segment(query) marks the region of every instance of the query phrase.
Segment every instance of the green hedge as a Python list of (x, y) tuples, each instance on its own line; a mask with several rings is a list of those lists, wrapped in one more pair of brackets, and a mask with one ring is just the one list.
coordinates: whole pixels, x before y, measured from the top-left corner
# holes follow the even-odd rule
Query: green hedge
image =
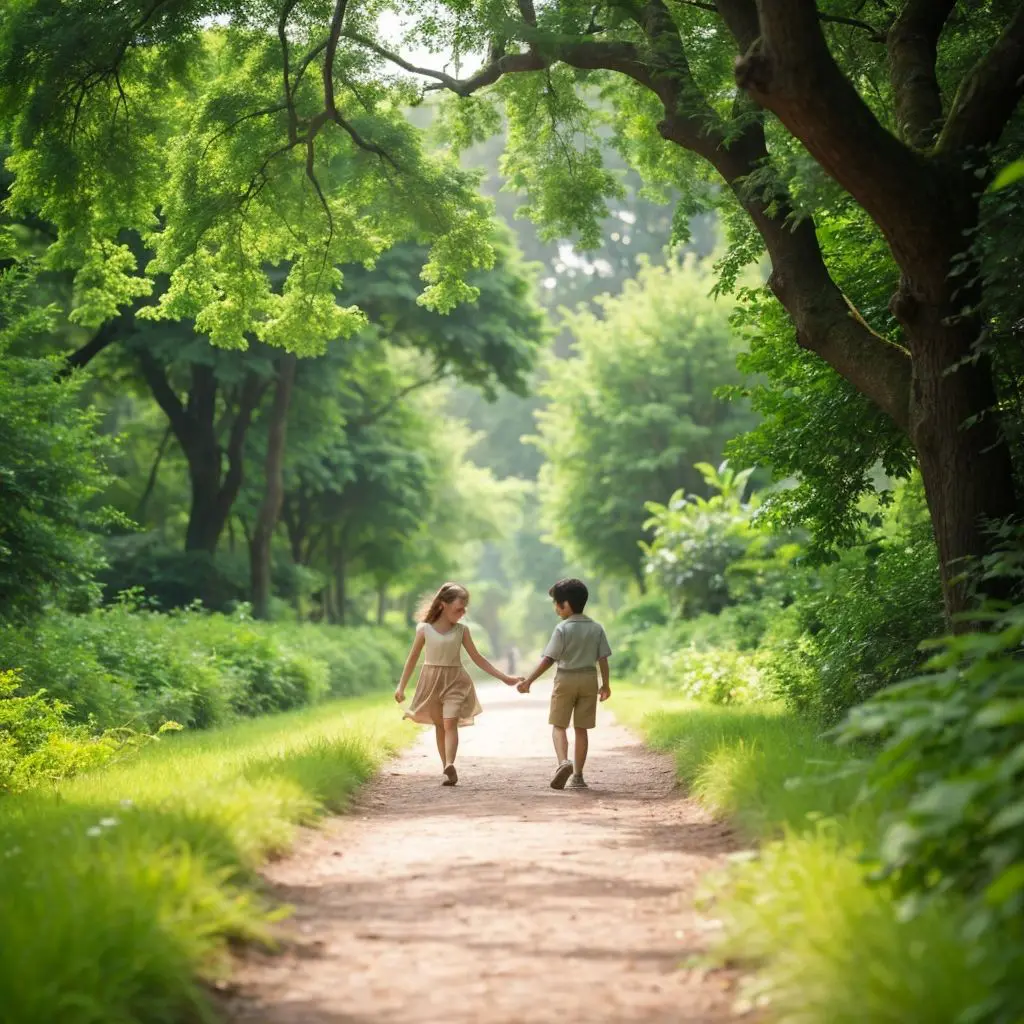
[[(328, 697), (351, 696), (390, 686), (398, 675), (404, 653), (402, 641), (386, 630), (256, 622), (243, 614), (228, 616), (191, 610), (164, 614), (120, 605), (83, 615), (54, 612), (32, 627), (0, 629), (0, 672), (17, 673), (6, 677), (9, 692), (1, 693), (0, 722), (0, 748), (7, 751), (9, 777), (20, 776), (14, 759), (59, 749), (76, 725), (111, 740), (110, 730), (132, 730), (139, 734), (151, 734), (170, 721), (189, 729), (206, 729), (238, 719), (313, 705)], [(60, 706), (45, 736), (32, 724), (32, 739), (26, 735), (29, 719), (8, 702), (16, 698), (34, 700), (33, 722), (43, 716), (45, 703), (57, 701)], [(37, 771), (65, 775), (90, 758), (63, 757)], [(73, 733), (76, 743), (83, 737), (80, 730)]]

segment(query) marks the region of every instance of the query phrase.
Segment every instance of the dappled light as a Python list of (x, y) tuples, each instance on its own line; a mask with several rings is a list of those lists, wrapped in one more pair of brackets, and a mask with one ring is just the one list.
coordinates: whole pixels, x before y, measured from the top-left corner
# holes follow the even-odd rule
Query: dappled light
[(632, 4), (567, 0), (18, 0), (0, 6), (0, 1018), (4, 1024), (510, 1024), (551, 1023), (1018, 1024), (1024, 1019), (1024, 265), (1024, 0), (640, 0)]

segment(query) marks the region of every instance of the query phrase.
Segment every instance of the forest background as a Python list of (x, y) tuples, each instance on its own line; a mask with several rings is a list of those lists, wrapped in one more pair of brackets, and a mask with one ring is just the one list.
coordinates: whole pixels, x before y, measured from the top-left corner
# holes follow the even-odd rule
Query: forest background
[[(198, 731), (378, 688), (394, 677), (417, 599), (449, 576), (473, 590), (472, 616), (492, 657), (529, 656), (551, 624), (546, 588), (565, 573), (586, 575), (615, 637), (617, 669), (663, 701), (698, 702), (643, 726), (678, 753), (689, 782), (764, 839), (786, 837), (749, 875), (744, 954), (777, 961), (770, 994), (778, 1008), (815, 1004), (822, 1021), (877, 994), (880, 1019), (1019, 1020), (1024, 916), (1024, 704), (1020, 695), (1022, 426), (1021, 268), (1024, 5), (1008, 2), (602, 4), (199, 2), (52, 5), (20, 0), (0, 20), (3, 218), (0, 247), (0, 786), (29, 794), (124, 757), (168, 731)], [(851, 941), (820, 941), (811, 904), (831, 871), (850, 898), (820, 926)], [(851, 956), (870, 935), (879, 961), (907, 957), (897, 980), (863, 976)], [(9, 850), (22, 850), (27, 818), (2, 819)], [(821, 991), (796, 983), (817, 969)]]

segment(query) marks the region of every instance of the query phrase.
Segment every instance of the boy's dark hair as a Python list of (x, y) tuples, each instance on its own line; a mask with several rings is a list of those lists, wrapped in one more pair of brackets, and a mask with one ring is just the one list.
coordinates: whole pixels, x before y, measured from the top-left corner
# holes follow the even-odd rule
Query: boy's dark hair
[(548, 593), (556, 603), (561, 604), (568, 603), (576, 615), (582, 613), (587, 603), (589, 596), (588, 588), (582, 581), (576, 578), (565, 578), (557, 582), (550, 588)]

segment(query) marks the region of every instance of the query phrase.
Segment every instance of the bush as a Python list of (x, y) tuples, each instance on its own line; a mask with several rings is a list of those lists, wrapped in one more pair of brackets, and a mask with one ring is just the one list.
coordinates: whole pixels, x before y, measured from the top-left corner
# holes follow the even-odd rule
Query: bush
[(900, 894), (931, 895), (955, 890), (974, 898), (981, 918), (994, 915), (1009, 921), (1024, 922), (1024, 694), (1024, 605), (992, 613), (992, 632), (959, 634), (944, 638), (922, 675), (888, 689), (853, 711), (839, 732), (845, 742), (867, 739), (882, 745), (870, 769), (871, 792), (897, 795), (900, 807), (889, 819), (879, 844), (880, 876), (889, 879)]
[(238, 717), (290, 709), (319, 701), (328, 694), (350, 695), (389, 685), (398, 673), (403, 656), (391, 634), (379, 629), (267, 623), (250, 620), (243, 610), (231, 617), (189, 609), (166, 615), (124, 603), (82, 615), (52, 613), (31, 627), (0, 629), (0, 669), (21, 669), (24, 694), (42, 688), (71, 707), (67, 713), (73, 720), (100, 730), (128, 724), (151, 733), (169, 719), (191, 728), (208, 728)]
[[(199, 600), (209, 610), (230, 613), (247, 601), (250, 593), (250, 566), (247, 551), (218, 551), (216, 555), (203, 552), (187, 552), (169, 544), (159, 532), (111, 537), (105, 542), (106, 566), (96, 574), (98, 582), (102, 585), (104, 600), (114, 603), (124, 591), (141, 595), (151, 607), (166, 611), (187, 607)], [(272, 566), (272, 590), (277, 600), (290, 601), (307, 597), (323, 583), (319, 574), (284, 557), (275, 557)]]
[(663, 655), (653, 663), (648, 661), (645, 666), (647, 674), (641, 676), (640, 682), (660, 685), (689, 699), (720, 705), (751, 702), (764, 699), (768, 696), (762, 678), (759, 659), (756, 655), (729, 649), (700, 650), (694, 644)]
[(0, 794), (22, 791), (39, 782), (55, 782), (108, 762), (121, 750), (137, 745), (137, 737), (125, 732), (107, 733), (98, 737), (91, 736), (86, 728), (69, 724), (66, 719), (69, 706), (49, 699), (43, 690), (28, 696), (17, 696), (22, 681), (16, 672), (0, 671)]
[(943, 628), (941, 595), (936, 553), (928, 523), (914, 523), (908, 528), (865, 547), (845, 552), (836, 564), (823, 568), (795, 603), (800, 635), (776, 640), (770, 671), (773, 688), (795, 709), (811, 714), (824, 724), (835, 724), (846, 711), (885, 687), (917, 670), (925, 659), (920, 650), (922, 642), (939, 634)]
[(719, 492), (707, 499), (677, 491), (665, 505), (649, 501), (646, 506), (651, 515), (644, 527), (654, 531), (651, 544), (640, 542), (646, 556), (645, 570), (670, 597), (679, 613), (690, 617), (704, 613), (717, 614), (730, 605), (771, 595), (781, 601), (788, 597), (792, 575), (791, 564), (799, 552), (799, 546), (784, 537), (773, 535), (760, 527), (755, 518), (758, 499), (742, 500), (752, 469), (736, 472), (723, 463), (717, 470), (704, 462), (696, 465), (709, 489)]

